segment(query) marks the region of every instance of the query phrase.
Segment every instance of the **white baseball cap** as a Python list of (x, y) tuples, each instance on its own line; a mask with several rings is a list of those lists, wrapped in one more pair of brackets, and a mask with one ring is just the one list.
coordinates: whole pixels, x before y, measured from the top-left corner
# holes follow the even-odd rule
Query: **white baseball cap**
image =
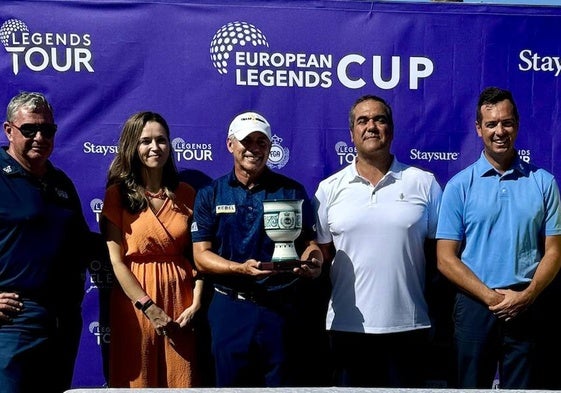
[(267, 120), (259, 114), (255, 112), (245, 112), (240, 114), (234, 118), (230, 125), (228, 133), (228, 137), (234, 137), (238, 140), (241, 141), (253, 132), (261, 132), (271, 141), (271, 127)]

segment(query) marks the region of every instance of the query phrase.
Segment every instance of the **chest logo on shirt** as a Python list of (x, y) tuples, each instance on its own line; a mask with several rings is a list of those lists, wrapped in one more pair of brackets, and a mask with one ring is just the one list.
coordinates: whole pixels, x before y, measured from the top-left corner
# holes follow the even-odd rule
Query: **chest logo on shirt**
[(62, 190), (58, 188), (55, 188), (55, 191), (58, 197), (59, 197), (66, 200), (69, 199), (69, 196), (66, 191)]
[(236, 212), (236, 206), (234, 205), (217, 205), (216, 208), (216, 214), (232, 214)]

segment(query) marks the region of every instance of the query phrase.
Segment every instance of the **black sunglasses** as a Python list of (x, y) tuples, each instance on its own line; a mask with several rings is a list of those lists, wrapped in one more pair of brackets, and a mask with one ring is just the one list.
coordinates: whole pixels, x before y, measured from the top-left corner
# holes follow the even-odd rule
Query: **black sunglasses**
[(10, 122), (12, 126), (18, 129), (24, 137), (29, 138), (33, 138), (36, 136), (37, 132), (41, 132), (42, 136), (48, 139), (52, 138), (57, 130), (57, 125), (49, 123), (36, 124), (32, 123), (27, 123), (23, 124), (19, 127), (14, 124)]

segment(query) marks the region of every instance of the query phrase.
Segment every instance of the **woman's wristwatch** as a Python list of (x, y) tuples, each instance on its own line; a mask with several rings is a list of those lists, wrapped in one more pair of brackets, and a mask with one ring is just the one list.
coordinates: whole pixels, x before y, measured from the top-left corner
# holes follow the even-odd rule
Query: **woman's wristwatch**
[(151, 298), (147, 295), (137, 300), (134, 304), (136, 308), (140, 310), (144, 313), (150, 306), (154, 304), (154, 303)]

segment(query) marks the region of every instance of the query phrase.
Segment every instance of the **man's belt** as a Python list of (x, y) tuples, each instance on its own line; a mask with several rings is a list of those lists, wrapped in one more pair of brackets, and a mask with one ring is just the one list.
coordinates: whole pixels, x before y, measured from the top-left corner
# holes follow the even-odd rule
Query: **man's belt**
[(239, 291), (226, 287), (215, 285), (214, 288), (217, 293), (224, 295), (236, 300), (247, 301), (254, 303), (263, 305), (280, 304), (281, 302), (281, 295), (276, 293), (272, 293), (251, 291)]

